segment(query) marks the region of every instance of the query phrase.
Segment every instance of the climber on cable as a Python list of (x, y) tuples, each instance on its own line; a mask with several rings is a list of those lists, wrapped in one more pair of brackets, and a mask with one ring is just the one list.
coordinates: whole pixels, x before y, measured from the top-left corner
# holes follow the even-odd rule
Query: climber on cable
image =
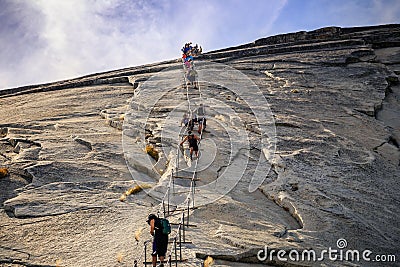
[(147, 222), (150, 226), (150, 234), (154, 237), (153, 242), (152, 263), (153, 267), (156, 267), (157, 261), (157, 256), (159, 257), (161, 264), (158, 266), (163, 267), (165, 262), (165, 256), (167, 251), (168, 241), (168, 235), (166, 235), (163, 231), (163, 227), (160, 218), (154, 214), (149, 214)]
[(189, 115), (188, 113), (184, 113), (180, 124), (180, 126), (181, 128), (183, 124), (185, 127), (189, 127), (188, 126), (190, 120), (189, 119)]
[(198, 132), (200, 134), (205, 131), (206, 127), (205, 106), (201, 103), (196, 112), (197, 114)]
[(194, 150), (196, 158), (198, 158), (198, 154), (199, 150), (198, 145), (198, 141), (200, 141), (200, 138), (196, 135), (194, 134), (190, 131), (188, 131), (188, 135), (184, 138), (180, 144), (180, 146), (183, 146), (183, 143), (187, 141), (188, 141), (190, 150), (190, 158), (192, 161), (192, 155)]
[(197, 77), (198, 76), (197, 71), (196, 71), (192, 68), (190, 69), (189, 69), (186, 75), (186, 79), (188, 80), (189, 85), (193, 86), (194, 89), (197, 89), (198, 86)]
[(191, 42), (187, 43), (186, 43), (182, 49), (181, 51), (185, 54), (188, 54), (188, 52), (190, 53), (192, 49)]

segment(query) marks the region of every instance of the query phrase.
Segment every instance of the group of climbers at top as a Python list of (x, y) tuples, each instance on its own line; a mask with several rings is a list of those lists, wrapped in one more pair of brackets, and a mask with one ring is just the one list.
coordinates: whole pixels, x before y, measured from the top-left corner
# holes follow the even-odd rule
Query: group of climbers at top
[[(198, 151), (199, 149), (197, 144), (200, 139), (203, 132), (205, 131), (206, 125), (205, 109), (203, 104), (201, 103), (197, 110), (195, 112), (191, 112), (192, 118), (188, 113), (184, 113), (182, 118), (181, 127), (183, 123), (187, 129), (188, 134), (180, 143), (181, 147), (186, 141), (189, 143), (190, 153), (190, 159), (192, 159), (193, 151), (198, 159)], [(181, 50), (183, 53), (182, 57), (182, 61), (185, 67), (185, 77), (187, 82), (185, 86), (192, 85), (195, 89), (199, 88), (199, 85), (197, 77), (198, 76), (193, 63), (195, 57), (202, 53), (202, 47), (197, 44), (193, 47), (191, 42), (187, 42)], [(196, 124), (198, 124), (197, 132), (200, 134), (200, 138), (191, 132)]]
[[(180, 127), (184, 124), (188, 134), (180, 141), (179, 146), (183, 148), (183, 144), (188, 141), (189, 145), (190, 160), (193, 160), (193, 152), (198, 160), (199, 156), (199, 144), (203, 132), (205, 132), (206, 124), (206, 112), (205, 107), (201, 102), (199, 106), (194, 112), (190, 111), (192, 118), (189, 113), (184, 113), (183, 116)], [(161, 262), (159, 267), (164, 267), (166, 252), (167, 254), (168, 242), (168, 236), (171, 232), (170, 226), (168, 220), (160, 218), (154, 214), (149, 214), (147, 222), (150, 226), (150, 233), (153, 237), (152, 266), (155, 267), (157, 263), (157, 256)], [(197, 73), (194, 69), (193, 61), (195, 57), (202, 53), (202, 47), (197, 45), (197, 44), (193, 47), (191, 42), (185, 44), (181, 50), (183, 53), (182, 58), (185, 68), (185, 78), (189, 83), (185, 85), (191, 85), (195, 88), (198, 88)], [(201, 136), (198, 136), (192, 132), (196, 122), (198, 125), (197, 133)], [(165, 231), (165, 221), (168, 225), (169, 231)]]
[(183, 54), (182, 55), (182, 60), (186, 67), (188, 69), (192, 68), (194, 58), (202, 53), (202, 49), (201, 45), (200, 48), (197, 43), (193, 48), (192, 43), (193, 42), (188, 42), (190, 43), (186, 43), (181, 50)]
[(202, 53), (202, 49), (201, 45), (200, 48), (197, 43), (193, 48), (192, 43), (193, 42), (189, 42), (188, 44), (187, 42), (181, 50), (183, 53), (183, 55), (190, 56), (197, 56), (201, 54)]
[(181, 50), (183, 54), (182, 55), (182, 61), (185, 67), (186, 71), (185, 76), (188, 83), (187, 85), (192, 85), (196, 89), (198, 85), (196, 77), (197, 77), (197, 73), (194, 69), (194, 65), (193, 62), (195, 57), (202, 53), (202, 47), (197, 44), (194, 46), (192, 46), (192, 42), (189, 42), (185, 44)]

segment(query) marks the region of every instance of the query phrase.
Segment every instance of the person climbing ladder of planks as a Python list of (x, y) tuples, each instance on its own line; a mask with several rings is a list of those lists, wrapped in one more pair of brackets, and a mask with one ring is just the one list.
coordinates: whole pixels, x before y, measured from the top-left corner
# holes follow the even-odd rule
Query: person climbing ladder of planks
[(182, 147), (184, 142), (188, 141), (189, 145), (190, 153), (190, 158), (192, 161), (192, 155), (194, 150), (197, 159), (199, 154), (198, 140), (199, 142), (200, 140), (200, 138), (196, 135), (194, 134), (190, 131), (188, 131), (188, 135), (184, 138), (180, 144)]

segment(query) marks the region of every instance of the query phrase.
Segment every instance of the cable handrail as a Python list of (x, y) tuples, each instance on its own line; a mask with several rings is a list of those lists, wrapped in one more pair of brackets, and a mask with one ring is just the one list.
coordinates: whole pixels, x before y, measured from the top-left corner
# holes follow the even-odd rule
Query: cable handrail
[[(182, 212), (182, 216), (179, 217), (178, 229), (173, 237), (174, 242), (170, 249), (168, 258), (166, 263), (171, 265), (172, 249), (173, 247), (175, 250), (175, 260), (177, 260), (177, 239), (179, 236), (180, 257), (182, 260), (181, 248), (182, 250), (181, 235), (181, 231), (185, 232), (185, 217), (186, 205), (188, 209), (187, 226), (188, 228), (189, 224), (189, 220), (190, 200), (192, 200), (192, 205), (194, 209), (195, 205), (194, 199), (195, 189), (195, 182), (199, 160), (198, 156), (195, 161), (192, 177), (190, 183), (189, 191), (185, 200), (181, 205), (183, 205)], [(167, 197), (168, 215), (170, 215), (170, 202), (169, 195), (170, 197), (171, 184), (174, 188), (174, 172), (172, 168), (170, 175), (170, 178), (168, 184), (167, 189), (159, 205), (157, 212), (158, 217), (162, 208), (164, 210), (164, 219), (166, 216), (165, 205), (165, 201)], [(186, 75), (184, 75), (184, 81), (186, 89), (186, 95), (188, 106), (189, 115), (189, 119), (193, 119), (193, 113), (191, 109), (191, 103), (189, 93), (189, 87), (186, 79)], [(176, 172), (180, 171), (179, 170), (179, 162), (180, 148), (178, 145), (176, 153), (176, 160), (175, 164)], [(153, 240), (150, 238), (144, 242), (144, 249), (138, 258), (141, 259), (144, 254), (146, 259), (146, 254), (147, 244)], [(200, 151), (200, 142), (202, 138), (204, 127), (204, 117), (201, 123), (202, 125), (200, 133), (200, 140), (198, 144)], [(201, 89), (199, 83), (197, 83), (199, 94), (200, 99), (202, 99)], [(185, 131), (187, 131), (189, 127), (189, 122), (185, 127)], [(134, 266), (137, 266), (137, 260), (134, 261)], [(186, 67), (183, 65), (184, 72)], [(177, 205), (177, 210), (180, 205)]]
[[(189, 189), (188, 194), (184, 202), (182, 203), (184, 207), (185, 208), (186, 204), (188, 207), (188, 212), (189, 214), (190, 201), (192, 195), (192, 203), (194, 208), (194, 194), (195, 180), (197, 172), (197, 169), (199, 161), (199, 157), (197, 157), (195, 161), (195, 164)], [(175, 257), (177, 256), (176, 252), (176, 239), (180, 234), (180, 230), (183, 225), (184, 228), (184, 215), (185, 209), (184, 209), (182, 209), (182, 217), (180, 217), (180, 220), (177, 232), (174, 237), (174, 241), (173, 245), (170, 249), (168, 258), (166, 263), (171, 265), (172, 247), (174, 247), (175, 249)], [(192, 112), (190, 104), (189, 89), (188, 85), (187, 84), (186, 77), (184, 77), (185, 85), (186, 89), (186, 93), (190, 118), (192, 118)], [(198, 82), (198, 87), (200, 98), (201, 100), (201, 96), (200, 85)], [(202, 127), (201, 129), (200, 136), (200, 140), (201, 140), (204, 128)], [(189, 217), (187, 221), (187, 227), (189, 224)], [(201, 121), (202, 126), (203, 126), (204, 120)], [(199, 143), (199, 151), (200, 149), (200, 141)], [(179, 157), (177, 157), (178, 162), (179, 161)], [(181, 248), (181, 241), (180, 243), (180, 250)], [(183, 67), (185, 71), (185, 66), (183, 66)]]

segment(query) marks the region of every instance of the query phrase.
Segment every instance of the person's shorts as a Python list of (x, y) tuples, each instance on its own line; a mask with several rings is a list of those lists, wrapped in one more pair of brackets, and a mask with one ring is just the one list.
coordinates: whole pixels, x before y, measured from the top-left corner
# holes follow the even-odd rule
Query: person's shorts
[(204, 117), (200, 117), (200, 119), (199, 117), (197, 121), (199, 124), (203, 124), (204, 127), (206, 124), (206, 118)]
[(166, 235), (164, 236), (162, 236), (154, 238), (153, 243), (153, 250), (152, 255), (154, 256), (158, 255), (160, 257), (165, 257), (167, 251), (168, 241), (168, 236)]
[(193, 151), (198, 151), (199, 150), (198, 145), (193, 145), (195, 146), (189, 146), (193, 148)]

